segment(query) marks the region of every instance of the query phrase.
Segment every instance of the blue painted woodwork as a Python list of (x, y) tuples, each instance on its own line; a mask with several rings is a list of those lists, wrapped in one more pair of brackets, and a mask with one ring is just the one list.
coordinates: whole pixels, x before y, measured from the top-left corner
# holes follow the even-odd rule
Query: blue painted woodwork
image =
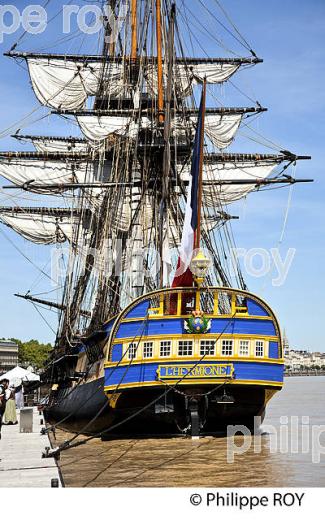
[(276, 359), (280, 358), (279, 357), (279, 347), (278, 342), (270, 341), (269, 344), (269, 358)]
[[(105, 368), (105, 386), (118, 385), (122, 380), (124, 384), (131, 383), (135, 383), (152, 382), (157, 381), (157, 370), (159, 365), (193, 365), (197, 363), (193, 361), (163, 361), (161, 362), (147, 363)], [(266, 381), (283, 383), (283, 364), (274, 364), (266, 362), (246, 362), (236, 361), (232, 363), (234, 367), (234, 379), (239, 380), (252, 381), (252, 385), (256, 381)], [(199, 364), (206, 364), (210, 365), (219, 364), (228, 364), (226, 357), (224, 360), (216, 361), (203, 361)], [(189, 379), (186, 381), (190, 384), (195, 383), (195, 379)]]
[[(211, 323), (211, 329), (208, 333), (240, 334), (250, 334), (264, 336), (275, 336), (276, 332), (274, 324), (271, 320), (255, 319), (236, 318), (232, 319), (228, 318), (214, 318)], [(146, 332), (147, 336), (163, 335), (186, 334), (184, 327), (184, 319), (180, 318), (174, 318), (165, 319), (163, 318), (145, 321), (147, 325)], [(121, 323), (116, 334), (116, 338), (133, 338), (142, 334), (143, 325), (143, 321), (139, 320), (134, 322)]]
[(248, 314), (251, 316), (269, 316), (269, 313), (263, 308), (261, 304), (258, 303), (254, 300), (249, 299), (251, 298), (247, 298), (246, 301), (247, 302)]
[(112, 349), (112, 353), (111, 358), (112, 362), (117, 362), (121, 360), (122, 359), (123, 351), (123, 345), (121, 344), (115, 344)]

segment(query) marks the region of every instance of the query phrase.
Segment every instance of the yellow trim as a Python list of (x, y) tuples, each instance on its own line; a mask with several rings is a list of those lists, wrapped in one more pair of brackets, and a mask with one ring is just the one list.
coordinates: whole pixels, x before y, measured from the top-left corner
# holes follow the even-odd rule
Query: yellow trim
[(121, 393), (112, 393), (114, 394), (107, 393), (107, 397), (109, 401), (109, 406), (113, 409), (117, 408), (116, 407), (117, 402), (121, 395)]
[(182, 300), (182, 293), (178, 293), (177, 296), (177, 315), (180, 315), (181, 314)]
[(231, 310), (232, 316), (235, 315), (236, 315), (237, 318), (237, 312), (239, 313), (238, 316), (239, 317), (248, 317), (248, 310), (247, 306), (245, 307), (237, 306), (237, 304), (236, 300), (237, 294), (236, 293), (232, 293), (231, 296)]
[(213, 313), (215, 316), (219, 314), (219, 294), (218, 292), (214, 292), (214, 309)]
[[(154, 308), (150, 308), (150, 312), (149, 317), (150, 318), (154, 316), (157, 317), (157, 316), (161, 317), (163, 316), (160, 311), (160, 308), (156, 308), (158, 307)], [(143, 321), (144, 318), (139, 318)], [(134, 321), (137, 319), (133, 319)], [(125, 320), (121, 321), (124, 322), (124, 321)]]
[[(284, 365), (284, 361), (282, 358), (281, 360), (269, 358), (257, 358), (247, 357), (243, 358), (235, 357), (234, 356), (230, 357), (225, 356), (216, 358), (212, 356), (205, 356), (204, 361), (213, 362), (220, 362), (224, 363), (229, 361), (230, 362), (249, 362), (266, 363), (276, 365)], [(132, 359), (132, 365), (144, 364), (157, 363), (161, 364), (165, 362), (167, 364), (170, 362), (177, 362), (182, 363), (186, 362), (199, 361), (203, 356), (181, 356), (167, 356), (165, 357), (161, 357), (138, 359)], [(130, 364), (130, 360), (126, 360), (121, 362), (107, 362), (104, 364), (104, 368), (113, 368), (117, 366), (125, 366)]]
[[(259, 335), (253, 336), (250, 334), (239, 334), (241, 333), (231, 334), (223, 333), (221, 338), (217, 338), (221, 334), (216, 332), (217, 333), (207, 333), (203, 335), (193, 334), (176, 334), (168, 335), (168, 333), (164, 334), (156, 335), (147, 335), (142, 339), (145, 341), (164, 341), (169, 340), (171, 341), (181, 339), (187, 340), (187, 339), (191, 340), (218, 339), (220, 341), (223, 339), (250, 339), (253, 341), (257, 340), (270, 341), (280, 341), (279, 336), (265, 336)], [(127, 337), (115, 339), (112, 343), (113, 345), (131, 343), (137, 343), (141, 336), (137, 336)]]
[[(283, 383), (279, 382), (258, 380), (231, 380), (227, 378), (220, 379), (198, 380), (193, 381), (193, 380), (184, 381), (174, 380), (168, 381), (168, 385), (172, 385), (178, 383), (178, 385), (186, 385), (219, 384), (226, 383), (231, 385), (233, 384), (259, 386), (269, 386), (276, 387), (280, 390), (283, 386)], [(167, 386), (165, 384), (159, 381), (151, 381), (153, 382), (148, 382), (128, 383), (116, 385), (106, 386), (104, 388), (104, 392), (109, 392), (113, 390), (118, 386), (119, 389), (138, 388), (153, 386), (155, 387), (159, 386), (163, 387)]]
[(200, 291), (197, 291), (195, 297), (195, 310), (198, 311), (200, 310), (200, 295), (201, 295)]
[[(205, 314), (205, 317), (212, 319), (236, 319), (257, 320), (274, 321), (273, 317), (267, 316), (259, 316), (245, 315), (242, 313), (234, 315), (228, 314), (221, 315), (221, 314), (216, 315), (214, 314)], [(190, 314), (183, 315), (178, 313), (174, 315), (169, 315), (149, 314), (148, 320), (158, 320), (165, 319), (163, 320), (180, 319), (187, 319), (192, 315)], [(148, 319), (145, 317), (139, 317), (137, 318), (128, 318), (120, 320), (120, 324), (135, 322), (140, 322)], [(149, 310), (157, 310), (157, 308), (152, 308)]]

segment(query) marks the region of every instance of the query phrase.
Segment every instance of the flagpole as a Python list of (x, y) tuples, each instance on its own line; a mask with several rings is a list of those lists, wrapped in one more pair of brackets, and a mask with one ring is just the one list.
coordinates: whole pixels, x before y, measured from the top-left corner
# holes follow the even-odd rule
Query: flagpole
[(164, 102), (163, 79), (163, 74), (162, 41), (162, 31), (161, 8), (161, 0), (156, 0), (156, 30), (157, 52), (157, 63), (158, 85), (158, 120), (160, 124), (164, 123)]
[(203, 182), (203, 172), (204, 150), (205, 122), (206, 100), (206, 88), (207, 82), (205, 77), (203, 82), (202, 103), (203, 110), (202, 111), (201, 131), (200, 138), (200, 152), (199, 171), (198, 188), (197, 213), (198, 217), (197, 228), (195, 236), (195, 249), (199, 249), (201, 240), (201, 224), (202, 204)]
[(137, 57), (137, 0), (131, 0), (131, 59), (134, 63)]
[[(206, 77), (203, 83), (199, 114), (194, 144), (190, 181), (187, 197), (184, 224), (178, 262), (177, 270), (182, 267), (184, 271), (179, 275), (175, 275), (172, 286), (175, 287), (186, 287), (193, 286), (193, 280), (199, 288), (203, 282), (210, 262), (200, 250), (201, 235), (201, 224), (202, 204), (203, 182), (204, 142), (205, 117), (206, 107)], [(197, 309), (199, 304), (199, 291), (197, 297)], [(195, 255), (194, 250), (199, 250)]]

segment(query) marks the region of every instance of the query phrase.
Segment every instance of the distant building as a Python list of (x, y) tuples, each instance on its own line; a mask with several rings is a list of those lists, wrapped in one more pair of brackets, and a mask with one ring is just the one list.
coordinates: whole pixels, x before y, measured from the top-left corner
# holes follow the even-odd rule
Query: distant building
[(14, 342), (7, 340), (0, 340), (0, 375), (5, 373), (18, 365), (18, 345)]
[(319, 367), (320, 368), (325, 368), (325, 353), (317, 352), (311, 352), (309, 349), (305, 350), (291, 349), (289, 343), (288, 339), (286, 335), (285, 330), (283, 330), (283, 349), (286, 369), (290, 371), (302, 371)]
[(325, 367), (325, 354), (318, 352), (310, 352), (306, 350), (290, 350), (288, 354), (285, 357), (285, 364), (287, 369), (295, 371)]
[(283, 350), (284, 356), (285, 358), (289, 357), (290, 349), (290, 347), (287, 336), (286, 335), (285, 328), (283, 331)]

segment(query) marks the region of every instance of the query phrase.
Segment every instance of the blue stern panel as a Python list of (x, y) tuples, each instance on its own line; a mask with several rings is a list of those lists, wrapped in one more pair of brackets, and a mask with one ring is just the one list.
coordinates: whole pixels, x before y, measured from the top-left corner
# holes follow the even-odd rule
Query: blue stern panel
[(214, 384), (225, 380), (229, 384), (255, 384), (269, 386), (281, 386), (283, 382), (283, 366), (282, 343), (279, 325), (276, 317), (268, 305), (258, 297), (248, 292), (232, 289), (230, 288), (198, 288), (167, 289), (151, 293), (136, 300), (121, 313), (111, 327), (105, 367), (105, 391), (109, 392), (115, 388), (128, 388), (171, 384), (190, 385)]

